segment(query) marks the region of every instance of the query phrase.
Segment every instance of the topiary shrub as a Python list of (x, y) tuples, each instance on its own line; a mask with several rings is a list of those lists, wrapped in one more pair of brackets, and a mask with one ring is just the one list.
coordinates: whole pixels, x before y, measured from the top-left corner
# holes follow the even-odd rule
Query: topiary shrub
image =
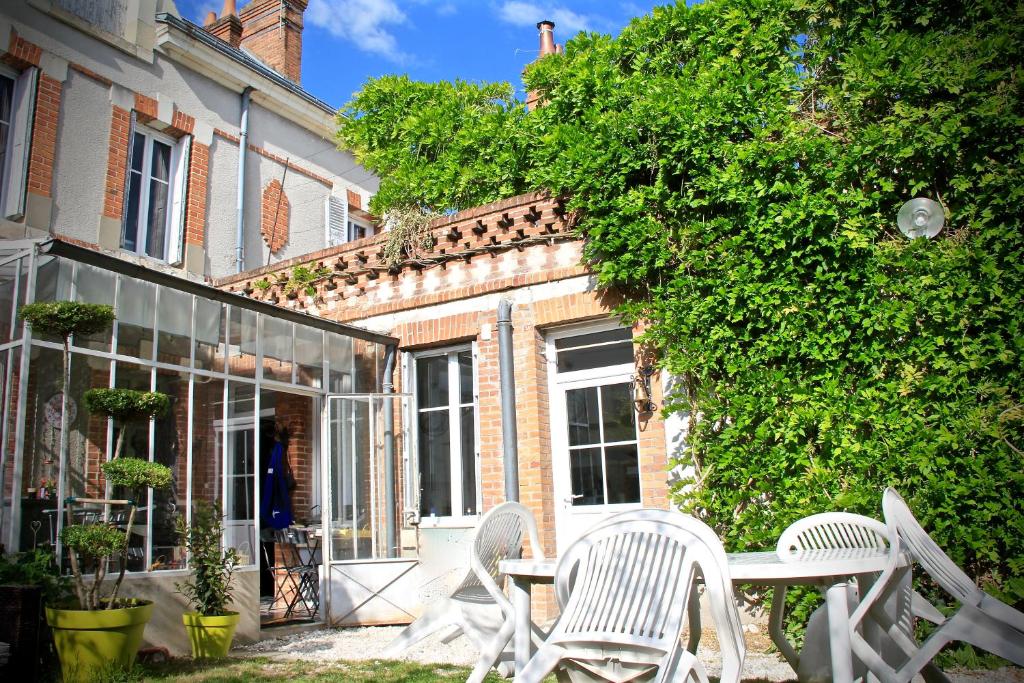
[(69, 301), (59, 301), (55, 302), (41, 302), (24, 305), (19, 309), (19, 317), (30, 325), (34, 332), (57, 336), (65, 339), (74, 335), (85, 335), (97, 333), (107, 328), (115, 318), (113, 308), (108, 305), (93, 304)]
[(118, 437), (113, 458), (116, 460), (121, 454), (126, 433), (125, 423), (161, 417), (169, 411), (170, 401), (168, 395), (158, 392), (149, 392), (118, 388), (98, 388), (87, 391), (84, 396), (85, 407), (92, 413), (109, 417), (122, 423)]
[[(60, 539), (69, 550), (74, 581), (74, 587), (82, 610), (95, 610), (100, 608), (105, 601), (110, 609), (115, 606), (116, 589), (121, 584), (119, 579), (109, 598), (104, 600), (101, 595), (101, 586), (107, 572), (108, 560), (118, 552), (123, 556), (128, 546), (128, 537), (125, 532), (108, 523), (67, 525), (61, 532)], [(85, 581), (81, 558), (95, 567), (93, 577), (90, 581)]]
[(147, 488), (162, 489), (170, 486), (172, 479), (172, 473), (169, 467), (163, 464), (135, 458), (124, 457), (108, 461), (102, 464), (101, 468), (108, 482), (116, 486), (122, 486), (134, 492), (140, 489)]

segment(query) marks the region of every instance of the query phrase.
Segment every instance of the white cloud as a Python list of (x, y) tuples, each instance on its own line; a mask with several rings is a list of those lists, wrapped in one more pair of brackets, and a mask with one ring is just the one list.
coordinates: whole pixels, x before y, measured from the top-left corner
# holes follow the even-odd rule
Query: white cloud
[(362, 50), (380, 55), (396, 63), (406, 63), (411, 57), (399, 49), (397, 39), (388, 27), (404, 24), (408, 18), (394, 0), (311, 0), (304, 18), (314, 25), (326, 30), (334, 36), (347, 41)]
[(537, 3), (518, 0), (505, 1), (499, 8), (498, 13), (500, 20), (518, 26), (535, 26), (537, 22), (545, 19), (553, 21), (556, 26), (556, 31), (562, 35), (574, 35), (581, 31), (595, 30), (595, 24), (602, 23), (599, 19), (590, 15), (578, 13), (564, 6), (547, 3)]

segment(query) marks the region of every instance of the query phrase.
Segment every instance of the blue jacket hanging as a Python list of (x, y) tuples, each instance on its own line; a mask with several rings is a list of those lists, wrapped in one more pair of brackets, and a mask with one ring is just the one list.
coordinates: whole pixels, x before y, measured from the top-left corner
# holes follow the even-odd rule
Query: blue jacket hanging
[(261, 517), (264, 525), (273, 529), (284, 529), (292, 524), (292, 514), (287, 479), (287, 471), (284, 454), (284, 446), (278, 441), (272, 448), (269, 466), (266, 473), (261, 504)]

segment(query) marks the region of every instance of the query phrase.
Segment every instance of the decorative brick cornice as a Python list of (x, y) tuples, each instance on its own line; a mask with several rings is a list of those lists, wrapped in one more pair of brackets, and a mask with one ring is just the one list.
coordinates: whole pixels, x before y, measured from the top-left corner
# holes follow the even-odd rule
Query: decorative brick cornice
[(113, 81), (110, 79), (78, 63), (70, 62), (68, 66), (71, 69), (107, 87), (113, 86)]
[[(320, 183), (329, 188), (333, 188), (334, 183), (331, 179), (297, 164), (289, 159), (276, 154), (266, 149), (250, 143), (248, 146), (249, 150), (286, 167), (290, 170)], [(240, 137), (219, 128), (214, 128), (213, 134), (236, 144), (240, 144)]]
[(158, 119), (158, 103), (156, 99), (147, 96), (136, 92), (134, 95), (134, 110), (136, 111), (138, 119), (144, 122)]
[(3, 60), (15, 67), (21, 69), (31, 66), (39, 67), (42, 54), (41, 47), (24, 39), (12, 27), (8, 50), (7, 53), (3, 56)]

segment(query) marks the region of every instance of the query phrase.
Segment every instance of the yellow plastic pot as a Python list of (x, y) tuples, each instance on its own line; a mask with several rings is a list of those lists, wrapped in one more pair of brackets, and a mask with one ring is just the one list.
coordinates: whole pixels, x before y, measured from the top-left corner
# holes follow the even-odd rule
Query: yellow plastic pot
[(149, 601), (138, 601), (135, 606), (118, 609), (87, 610), (46, 608), (47, 621), (51, 628), (62, 669), (63, 679), (66, 683), (91, 680), (99, 673), (121, 668), (131, 668), (141, 644), (145, 627), (152, 615), (153, 603)]
[(230, 612), (226, 615), (216, 616), (206, 616), (193, 612), (183, 613), (183, 621), (192, 647), (193, 657), (197, 659), (208, 658), (221, 658), (227, 656), (240, 617), (238, 612)]

